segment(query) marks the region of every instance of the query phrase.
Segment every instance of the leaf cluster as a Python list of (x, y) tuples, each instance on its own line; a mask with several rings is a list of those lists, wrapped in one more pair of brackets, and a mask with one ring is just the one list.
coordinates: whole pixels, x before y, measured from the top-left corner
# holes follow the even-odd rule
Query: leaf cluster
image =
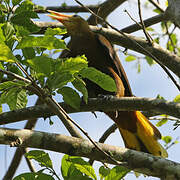
[[(60, 94), (62, 95), (65, 102), (74, 108), (79, 109), (82, 95), (85, 102), (87, 102), (88, 94), (84, 80), (84, 79), (88, 79), (96, 83), (107, 91), (115, 92), (116, 88), (114, 80), (108, 76), (93, 68), (89, 68), (87, 59), (84, 55), (72, 58), (57, 58), (57, 53), (67, 48), (65, 42), (60, 37), (66, 33), (66, 30), (58, 28), (53, 28), (55, 29), (48, 28), (43, 36), (36, 36), (32, 34), (41, 30), (33, 23), (33, 19), (39, 18), (37, 14), (34, 10), (35, 6), (30, 0), (15, 0), (9, 1), (5, 0), (0, 6), (0, 50), (0, 69), (11, 72), (24, 78), (28, 79), (27, 74), (42, 88), (46, 91), (49, 96)], [(26, 107), (28, 96), (34, 94), (31, 83), (24, 82), (20, 79), (18, 80), (13, 76), (8, 74), (0, 73), (0, 79), (2, 82), (0, 85), (0, 93), (1, 95), (0, 104), (8, 104), (10, 110)], [(25, 74), (17, 64), (19, 64), (25, 69), (26, 73)]]
[[(64, 180), (97, 180), (97, 175), (96, 177), (95, 171), (91, 165), (82, 158), (80, 157), (74, 156), (64, 155), (61, 162), (61, 173)], [(54, 178), (60, 179), (56, 173), (53, 167), (53, 163), (50, 158), (48, 154), (46, 152), (38, 150), (33, 150), (25, 154), (28, 159), (32, 159), (39, 163), (39, 164), (42, 168), (42, 169), (35, 173), (24, 173), (15, 177), (14, 180), (29, 179), (35, 179), (42, 180), (46, 179), (49, 180), (56, 179)], [(111, 169), (103, 166), (102, 165), (99, 169), (99, 175), (101, 179), (102, 180), (119, 180), (123, 178), (129, 171), (129, 170), (125, 168), (120, 166), (116, 166)], [(47, 171), (50, 173), (43, 173)]]

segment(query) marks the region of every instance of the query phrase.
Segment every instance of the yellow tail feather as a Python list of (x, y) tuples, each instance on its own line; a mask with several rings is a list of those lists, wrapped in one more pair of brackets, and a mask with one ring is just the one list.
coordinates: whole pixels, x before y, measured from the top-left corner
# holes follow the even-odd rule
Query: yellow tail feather
[(107, 115), (114, 121), (115, 121), (119, 129), (123, 139), (126, 147), (132, 149), (145, 152), (150, 153), (156, 156), (167, 157), (168, 155), (166, 151), (161, 145), (158, 141), (158, 139), (161, 139), (161, 135), (157, 128), (139, 111), (129, 112), (125, 111), (127, 112), (118, 112), (118, 116), (114, 115), (117, 113), (113, 112), (106, 112)]

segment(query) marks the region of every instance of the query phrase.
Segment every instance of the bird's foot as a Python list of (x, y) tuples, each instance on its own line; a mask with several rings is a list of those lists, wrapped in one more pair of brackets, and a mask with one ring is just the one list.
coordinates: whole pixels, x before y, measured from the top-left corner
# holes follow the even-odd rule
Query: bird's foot
[(103, 98), (105, 100), (109, 100), (115, 97), (116, 96), (110, 95), (106, 95), (100, 94), (99, 93), (98, 98)]

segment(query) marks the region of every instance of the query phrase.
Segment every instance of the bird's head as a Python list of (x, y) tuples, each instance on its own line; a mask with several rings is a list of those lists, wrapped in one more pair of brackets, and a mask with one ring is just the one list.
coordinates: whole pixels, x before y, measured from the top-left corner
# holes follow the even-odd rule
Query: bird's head
[(84, 19), (77, 15), (67, 15), (59, 13), (54, 11), (48, 10), (48, 12), (52, 13), (47, 15), (53, 19), (55, 19), (62, 23), (66, 28), (69, 35), (73, 36), (74, 35), (82, 35), (82, 34), (90, 32), (90, 29), (87, 22)]

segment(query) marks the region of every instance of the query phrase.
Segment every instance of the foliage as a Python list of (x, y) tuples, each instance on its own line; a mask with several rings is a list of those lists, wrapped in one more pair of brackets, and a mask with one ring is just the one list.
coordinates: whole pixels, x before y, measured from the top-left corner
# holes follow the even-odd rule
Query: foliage
[[(64, 180), (77, 180), (75, 179), (82, 180), (97, 180), (97, 177), (93, 168), (90, 164), (80, 157), (74, 156), (65, 155), (62, 159), (61, 166), (61, 173)], [(33, 150), (25, 154), (28, 159), (32, 159), (36, 161), (37, 161), (42, 168), (41, 170), (35, 173), (24, 173), (15, 177), (13, 180), (21, 180), (22, 178), (29, 179), (34, 179), (43, 180), (45, 179), (50, 180), (56, 178), (60, 179), (55, 171), (53, 167), (53, 163), (50, 158), (48, 154), (43, 151), (37, 150)], [(99, 175), (101, 178), (101, 180), (119, 180), (123, 178), (129, 171), (129, 170), (123, 167), (117, 166), (113, 167), (112, 169), (101, 166), (99, 169)], [(43, 173), (49, 170), (49, 174)]]
[[(82, 78), (87, 78), (101, 86), (103, 88), (110, 91), (116, 91), (114, 80), (108, 76), (92, 68), (88, 68), (88, 64), (85, 56), (80, 56), (73, 58), (68, 58), (64, 59), (60, 58), (53, 58), (51, 54), (56, 54), (60, 50), (66, 49), (65, 41), (58, 38), (67, 32), (63, 29), (57, 28), (54, 29), (48, 28), (43, 36), (35, 36), (31, 35), (41, 30), (33, 23), (32, 19), (37, 19), (38, 15), (34, 11), (35, 5), (29, 0), (22, 1), (20, 0), (12, 0), (12, 7), (10, 1), (5, 1), (1, 5), (1, 12), (2, 17), (0, 20), (0, 40), (1, 38), (0, 45), (1, 50), (0, 53), (0, 68), (12, 72), (16, 75), (20, 75), (20, 77), (25, 77), (24, 74), (18, 64), (20, 64), (29, 74), (39, 86), (44, 89), (47, 94), (52, 95), (61, 94), (65, 102), (74, 108), (79, 109), (81, 100), (79, 92), (82, 93), (85, 102), (87, 102), (88, 94), (87, 95), (86, 85)], [(18, 80), (9, 75), (3, 75), (2, 72), (0, 78), (5, 80), (0, 85), (1, 98), (0, 103), (2, 104), (6, 103), (12, 111), (13, 110), (26, 107), (28, 95), (34, 94), (35, 93), (29, 90), (32, 84), (25, 81)], [(71, 87), (67, 87), (68, 83), (72, 83)], [(12, 10), (15, 5), (16, 7), (15, 11)]]
[[(115, 92), (116, 88), (114, 80), (110, 77), (94, 68), (89, 68), (85, 55), (71, 58), (57, 58), (59, 52), (67, 48), (65, 42), (60, 37), (66, 33), (66, 29), (54, 28), (55, 29), (48, 28), (44, 34), (45, 35), (32, 35), (39, 32), (40, 28), (33, 23), (33, 20), (39, 18), (34, 8), (43, 9), (43, 7), (37, 6), (34, 5), (31, 0), (3, 0), (0, 5), (0, 71), (1, 69), (0, 78), (0, 106), (0, 112), (2, 112), (2, 104), (7, 104), (10, 110), (20, 109), (27, 106), (28, 97), (37, 93), (32, 89), (33, 83), (29, 82), (29, 78), (20, 67), (22, 67), (39, 87), (50, 96), (62, 95), (64, 101), (75, 109), (80, 109), (81, 97), (83, 94), (83, 99), (86, 103), (88, 99), (88, 94), (84, 80), (85, 78), (97, 84), (104, 89), (111, 92)], [(82, 180), (98, 179), (92, 166), (81, 157), (77, 157), (65, 155), (62, 159), (61, 166), (62, 177), (66, 180), (77, 179)], [(45, 179), (49, 180), (59, 178), (53, 167), (53, 163), (48, 154), (43, 151), (33, 150), (26, 154), (27, 159), (32, 159), (39, 163), (42, 169), (35, 173), (24, 173), (14, 178), (14, 180), (27, 179)], [(178, 46), (178, 40), (177, 35), (173, 30), (170, 34), (167, 30), (174, 25), (170, 22), (161, 22), (161, 29), (164, 34), (160, 34), (153, 28), (147, 28), (148, 33), (150, 33), (153, 38), (153, 43), (160, 44), (162, 40), (166, 39), (166, 48), (170, 51), (180, 55), (180, 49)], [(103, 166), (100, 166), (98, 176), (103, 180), (118, 180), (122, 178), (130, 171), (124, 167), (116, 166), (111, 169)], [(148, 56), (142, 57), (132, 54), (127, 54), (126, 61), (129, 62), (136, 62), (137, 71), (141, 72), (141, 60), (143, 59), (151, 66), (156, 62)], [(167, 147), (178, 142), (177, 140), (173, 141), (171, 136), (164, 136), (162, 139)], [(162, 119), (155, 125), (162, 126), (168, 121), (169, 116), (165, 115), (161, 115)], [(11, 72), (15, 76), (21, 78), (13, 78), (12, 74), (6, 74), (2, 73), (3, 70), (7, 72)], [(180, 95), (175, 97), (174, 102), (180, 102)], [(156, 8), (153, 12), (160, 13)], [(65, 1), (61, 6), (66, 6)], [(178, 122), (175, 126), (179, 126)]]

